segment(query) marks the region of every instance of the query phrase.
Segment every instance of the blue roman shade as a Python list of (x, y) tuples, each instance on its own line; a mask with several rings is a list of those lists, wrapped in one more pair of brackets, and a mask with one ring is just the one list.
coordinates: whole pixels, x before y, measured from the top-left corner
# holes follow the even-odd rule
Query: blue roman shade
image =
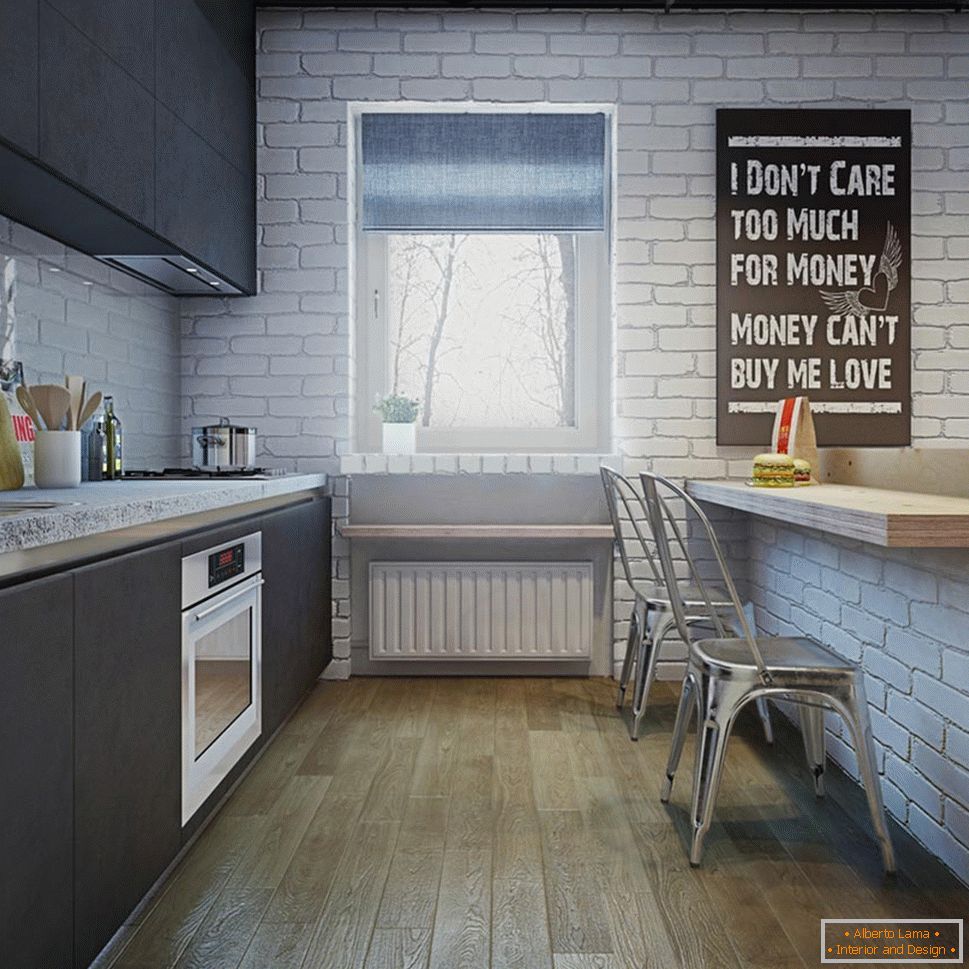
[(604, 231), (607, 217), (606, 119), (603, 113), (368, 113), (361, 115), (362, 197), (362, 228), (371, 231), (423, 232), (538, 231)]

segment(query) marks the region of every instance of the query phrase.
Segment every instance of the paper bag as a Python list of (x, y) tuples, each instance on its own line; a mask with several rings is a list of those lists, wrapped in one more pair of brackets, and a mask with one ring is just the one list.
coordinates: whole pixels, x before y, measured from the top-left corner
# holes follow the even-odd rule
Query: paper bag
[(805, 460), (810, 464), (812, 481), (819, 481), (818, 456), (815, 429), (808, 398), (803, 396), (784, 398), (779, 402), (772, 431), (772, 452), (786, 454), (792, 458)]

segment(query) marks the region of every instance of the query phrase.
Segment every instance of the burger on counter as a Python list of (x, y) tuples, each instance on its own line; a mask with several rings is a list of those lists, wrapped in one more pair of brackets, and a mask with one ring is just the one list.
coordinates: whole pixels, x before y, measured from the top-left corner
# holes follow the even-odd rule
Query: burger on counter
[(811, 481), (811, 466), (809, 462), (803, 459), (793, 458), (794, 470), (794, 480), (796, 484), (809, 484)]
[[(756, 456), (753, 460), (753, 470), (751, 484), (756, 487), (793, 487), (795, 483), (795, 462), (788, 454), (774, 453), (764, 453)], [(808, 468), (808, 478), (811, 472)]]

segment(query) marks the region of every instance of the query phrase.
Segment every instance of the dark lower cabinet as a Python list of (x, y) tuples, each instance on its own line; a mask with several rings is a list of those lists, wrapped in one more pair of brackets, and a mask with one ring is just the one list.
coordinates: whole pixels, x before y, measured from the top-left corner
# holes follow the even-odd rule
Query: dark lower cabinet
[(279, 510), (0, 591), (0, 961), (0, 969), (84, 969), (94, 960), (222, 795), (217, 791), (185, 829), (181, 824), (181, 556), (260, 530), (263, 537), (263, 740), (268, 739), (310, 687), (330, 657), (330, 498), (315, 495)]
[(330, 498), (321, 498), (267, 516), (262, 520), (263, 550), (263, 575), (266, 583), (263, 589), (263, 735), (268, 736), (277, 728), (319, 675), (332, 653), (330, 642)]
[(72, 708), (73, 676), (72, 579), (69, 575), (32, 582), (0, 592), (0, 778), (3, 790), (0, 801), (0, 966), (22, 969), (59, 969), (72, 965), (72, 930)]
[(181, 543), (173, 542), (75, 571), (75, 838), (74, 907), (75, 966), (86, 968), (179, 851), (181, 824), (181, 678)]

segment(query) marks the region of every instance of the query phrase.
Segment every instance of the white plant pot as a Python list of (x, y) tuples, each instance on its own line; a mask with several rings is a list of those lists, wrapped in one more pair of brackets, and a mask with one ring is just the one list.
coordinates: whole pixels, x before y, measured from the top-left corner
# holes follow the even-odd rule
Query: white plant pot
[(382, 423), (382, 436), (383, 454), (412, 454), (416, 452), (416, 423)]
[(34, 445), (34, 476), (37, 487), (54, 489), (79, 487), (81, 481), (81, 431), (61, 431), (37, 430)]

